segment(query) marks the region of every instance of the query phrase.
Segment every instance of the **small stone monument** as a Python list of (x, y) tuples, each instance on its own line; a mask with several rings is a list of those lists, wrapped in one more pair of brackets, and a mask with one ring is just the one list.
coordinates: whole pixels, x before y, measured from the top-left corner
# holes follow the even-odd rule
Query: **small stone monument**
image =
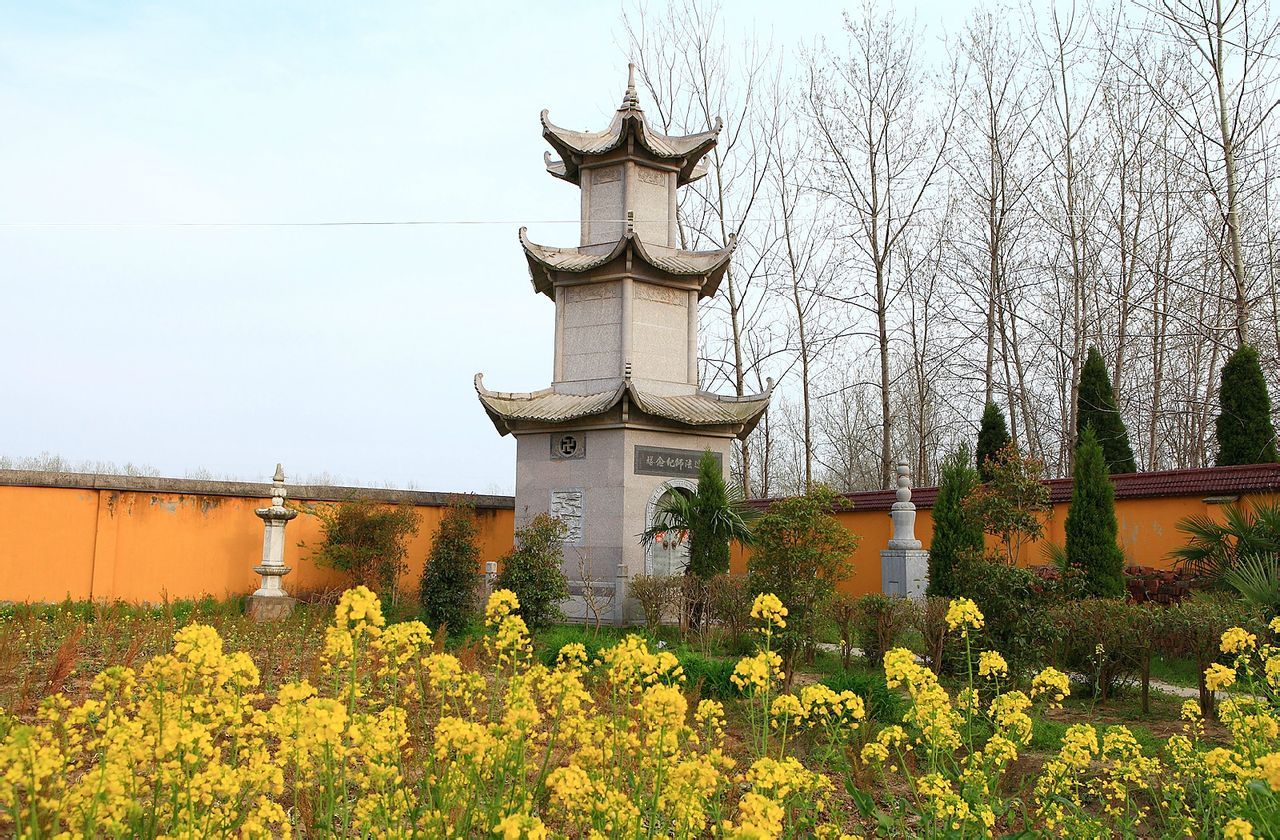
[(928, 580), (928, 552), (922, 548), (922, 543), (915, 536), (916, 505), (911, 501), (911, 474), (909, 464), (904, 461), (899, 461), (896, 468), (896, 500), (891, 509), (893, 529), (887, 548), (881, 551), (882, 567), (882, 590), (887, 594), (907, 596), (916, 599), (924, 598)]
[(256, 509), (255, 513), (265, 523), (262, 562), (253, 570), (261, 576), (261, 586), (249, 597), (246, 612), (256, 621), (266, 621), (282, 619), (290, 614), (296, 601), (283, 588), (281, 579), (292, 570), (284, 564), (284, 537), (286, 524), (298, 515), (298, 511), (284, 506), (287, 493), (282, 465), (278, 463), (272, 480), (274, 485), (271, 506)]

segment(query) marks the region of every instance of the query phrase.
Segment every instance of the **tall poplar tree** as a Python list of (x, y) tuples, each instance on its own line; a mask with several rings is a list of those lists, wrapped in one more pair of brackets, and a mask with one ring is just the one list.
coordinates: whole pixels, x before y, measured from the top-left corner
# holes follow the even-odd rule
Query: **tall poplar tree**
[(954, 596), (960, 593), (957, 568), (965, 559), (981, 556), (984, 548), (984, 535), (981, 523), (966, 511), (963, 502), (973, 488), (980, 484), (979, 473), (972, 467), (969, 448), (964, 446), (949, 456), (942, 465), (937, 497), (932, 510), (933, 532), (928, 561), (929, 579), (927, 591), (930, 596)]
[(986, 405), (982, 417), (978, 438), (976, 455), (977, 469), (983, 481), (990, 481), (992, 474), (989, 463), (1011, 440), (1008, 430), (1004, 413), (996, 403), (988, 401)]
[(1077, 448), (1082, 444), (1085, 430), (1092, 429), (1102, 450), (1108, 472), (1112, 474), (1137, 472), (1137, 467), (1126, 427), (1120, 414), (1104, 360), (1097, 347), (1090, 347), (1081, 374), (1077, 400)]
[(1221, 411), (1216, 421), (1216, 433), (1218, 450), (1216, 462), (1218, 466), (1277, 462), (1277, 451), (1275, 433), (1271, 417), (1271, 405), (1267, 387), (1256, 350), (1248, 345), (1242, 345), (1229, 358), (1223, 368), (1219, 396)]
[(1102, 448), (1090, 426), (1083, 431), (1081, 443), (1076, 452), (1073, 474), (1072, 500), (1065, 524), (1067, 563), (1083, 572), (1085, 590), (1095, 597), (1118, 597), (1124, 595), (1124, 556), (1117, 542), (1118, 530), (1114, 501), (1114, 490), (1108, 475)]

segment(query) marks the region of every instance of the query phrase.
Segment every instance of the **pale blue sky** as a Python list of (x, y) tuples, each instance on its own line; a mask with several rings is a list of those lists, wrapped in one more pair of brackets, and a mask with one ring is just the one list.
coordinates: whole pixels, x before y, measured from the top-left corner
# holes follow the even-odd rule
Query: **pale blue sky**
[[(625, 73), (617, 3), (300, 2), (118, 3), (0, 2), (0, 223), (288, 222), (346, 220), (480, 220), (501, 222), (476, 226), (323, 228), (0, 227), (0, 456), (56, 452), (68, 458), (146, 463), (172, 476), (194, 468), (264, 480), (279, 459), (289, 472), (439, 490), (511, 491), (514, 483), (514, 444), (496, 433), (473, 396), (471, 375), (482, 370), (490, 387), (513, 391), (546, 387), (551, 377), (552, 306), (532, 293), (515, 233), (522, 222), (540, 242), (576, 244), (576, 227), (533, 222), (577, 217), (577, 191), (545, 175), (537, 115), (546, 106), (561, 125), (603, 128), (621, 95)], [(788, 44), (838, 30), (841, 3), (794, 1), (729, 3), (735, 21)], [(953, 23), (969, 4), (938, 4)]]

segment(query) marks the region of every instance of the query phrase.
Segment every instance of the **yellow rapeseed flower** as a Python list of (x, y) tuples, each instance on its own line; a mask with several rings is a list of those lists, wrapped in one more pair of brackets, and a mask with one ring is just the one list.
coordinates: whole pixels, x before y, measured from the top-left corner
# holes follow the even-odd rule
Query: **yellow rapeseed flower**
[(949, 629), (953, 631), (959, 629), (962, 636), (967, 636), (970, 629), (981, 629), (984, 624), (984, 617), (974, 601), (967, 598), (956, 598), (951, 603), (946, 614), (945, 619)]
[(785, 618), (788, 614), (788, 610), (777, 596), (771, 593), (760, 593), (754, 600), (751, 611), (751, 618), (765, 621), (767, 625), (772, 625), (782, 630), (786, 627)]

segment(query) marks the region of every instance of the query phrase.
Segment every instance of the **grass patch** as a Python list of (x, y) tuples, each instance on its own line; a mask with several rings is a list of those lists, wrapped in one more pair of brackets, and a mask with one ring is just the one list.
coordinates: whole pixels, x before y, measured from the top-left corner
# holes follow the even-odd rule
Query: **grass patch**
[(1182, 687), (1198, 688), (1198, 670), (1196, 664), (1193, 660), (1180, 658), (1169, 658), (1161, 656), (1153, 658), (1151, 669), (1151, 678), (1155, 680)]
[(862, 697), (866, 704), (868, 716), (873, 719), (882, 723), (899, 723), (906, 708), (906, 700), (888, 688), (884, 678), (874, 674), (852, 670), (829, 676), (821, 683), (836, 692), (848, 690)]
[(686, 675), (686, 686), (697, 689), (701, 697), (724, 700), (739, 697), (740, 693), (730, 680), (736, 665), (736, 660), (707, 657), (691, 651), (681, 651), (676, 654)]

